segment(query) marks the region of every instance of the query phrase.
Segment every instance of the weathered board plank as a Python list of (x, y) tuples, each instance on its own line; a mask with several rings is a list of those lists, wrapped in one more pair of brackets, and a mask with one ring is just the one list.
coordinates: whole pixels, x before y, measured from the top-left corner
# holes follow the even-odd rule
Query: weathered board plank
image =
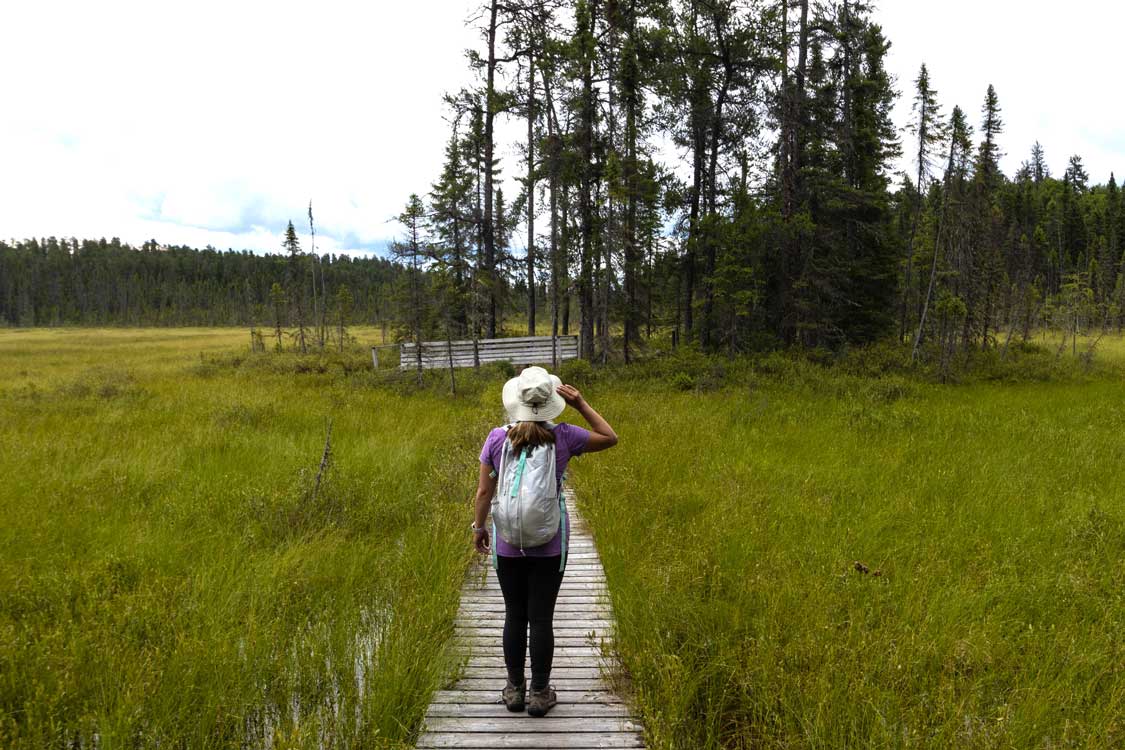
[[(443, 704), (431, 704), (427, 711), (427, 717), (455, 717), (459, 718), (478, 717), (505, 718), (510, 721), (526, 721), (526, 714), (509, 712), (502, 704), (441, 703)], [(630, 717), (631, 713), (625, 704), (583, 703), (561, 703), (552, 709), (547, 718), (579, 718)]]
[[(561, 750), (644, 747), (642, 727), (618, 695), (612, 692), (604, 678), (603, 648), (611, 647), (614, 622), (604, 571), (589, 533), (568, 492), (572, 532), (565, 575), (556, 605), (554, 625), (555, 648), (550, 679), (560, 702), (543, 718), (506, 711), (499, 694), (507, 678), (501, 642), (504, 622), (504, 601), (492, 568), (483, 560), (465, 584), (454, 627), (455, 642), (465, 659), (454, 681), (433, 695), (417, 748), (557, 748)], [(524, 672), (530, 677), (529, 663)]]
[[(455, 703), (496, 705), (503, 709), (499, 696), (499, 690), (494, 688), (486, 691), (444, 690), (435, 692), (431, 700), (431, 705), (439, 703)], [(603, 690), (595, 691), (567, 691), (557, 690), (559, 704), (572, 703), (618, 704), (623, 702), (620, 698)]]
[(487, 717), (436, 717), (426, 720), (427, 729), (434, 732), (460, 732), (467, 733), (490, 732), (525, 733), (564, 732), (596, 732), (600, 733), (613, 732), (631, 732), (639, 730), (639, 725), (630, 720), (616, 717), (586, 718), (573, 718), (561, 717), (549, 714), (544, 721), (517, 720)]
[[(600, 678), (601, 670), (597, 667), (552, 667), (552, 677), (587, 678)], [(460, 678), (492, 678), (503, 682), (505, 678), (505, 671), (503, 667), (476, 667), (463, 669), (460, 673)]]
[[(525, 750), (542, 750), (547, 747), (556, 750), (592, 750), (596, 748), (643, 748), (642, 740), (637, 733), (621, 731), (600, 733), (545, 733), (427, 733), (420, 738), (417, 748), (467, 748)], [(542, 721), (550, 721), (548, 716)]]

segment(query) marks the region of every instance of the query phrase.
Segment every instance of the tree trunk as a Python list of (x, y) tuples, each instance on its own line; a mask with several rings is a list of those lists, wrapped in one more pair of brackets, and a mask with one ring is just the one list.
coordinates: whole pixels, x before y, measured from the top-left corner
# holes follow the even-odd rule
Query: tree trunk
[(582, 66), (580, 154), (582, 165), (582, 182), (579, 200), (581, 250), (579, 284), (580, 324), (580, 341), (581, 357), (592, 361), (594, 354), (594, 294), (592, 272), (593, 255), (594, 207), (592, 197), (594, 174), (593, 158), (594, 102), (593, 80), (594, 36), (597, 0), (590, 0), (584, 22), (584, 28), (579, 29), (582, 49)]
[(498, 0), (491, 0), (487, 33), (488, 55), (486, 73), (486, 90), (484, 114), (484, 201), (483, 232), (485, 263), (485, 281), (488, 299), (487, 338), (496, 337), (497, 319), (495, 264), (496, 259), (495, 246), (495, 232), (493, 212), (493, 181), (495, 82), (495, 74), (497, 63), (495, 48), (497, 24)]
[(412, 241), (413, 258), (411, 279), (412, 291), (413, 323), (415, 346), (417, 377), (419, 387), (423, 382), (421, 319), (421, 309), (420, 292), (418, 286), (418, 278), (419, 272), (417, 238)]
[(553, 368), (558, 369), (557, 352), (557, 338), (559, 334), (559, 321), (560, 289), (559, 279), (560, 269), (559, 253), (560, 249), (559, 237), (558, 172), (560, 143), (556, 140), (554, 111), (551, 84), (545, 70), (543, 78), (549, 150), (546, 156), (549, 166), (550, 239), (550, 292), (552, 323), (551, 328), (553, 360)]
[(451, 394), (456, 394), (456, 386), (454, 360), (452, 349), (453, 344), (452, 333), (451, 311), (447, 308), (446, 313), (446, 328), (447, 350), (447, 357), (450, 381)]
[(911, 222), (906, 253), (906, 266), (901, 303), (900, 342), (905, 340), (908, 325), (907, 314), (910, 305), (909, 292), (913, 275), (913, 246), (924, 203), (923, 183), (925, 171), (925, 144), (927, 132), (926, 126), (927, 120), (926, 102), (923, 98), (919, 119), (919, 131), (918, 168), (916, 183), (917, 196)]
[(573, 238), (569, 219), (571, 207), (570, 194), (569, 188), (564, 184), (561, 188), (561, 209), (560, 213), (562, 225), (560, 229), (559, 278), (561, 285), (560, 293), (561, 297), (562, 331), (563, 335), (569, 335), (571, 299), (571, 282), (569, 274), (569, 261)]
[(528, 66), (527, 139), (527, 252), (528, 316), (528, 336), (536, 335), (536, 302), (534, 206), (535, 185), (534, 174), (534, 144), (535, 62), (534, 57), (529, 55)]
[[(703, 186), (704, 161), (706, 157), (706, 132), (705, 115), (700, 98), (705, 95), (697, 81), (692, 81), (690, 113), (692, 136), (692, 151), (693, 169), (689, 216), (689, 230), (685, 248), (682, 279), (682, 324), (684, 337), (688, 341), (692, 340), (694, 333), (693, 303), (695, 282), (696, 246), (699, 235), (700, 203)], [(693, 5), (692, 34), (696, 33), (696, 26), (695, 9)]]
[(717, 258), (717, 238), (715, 234), (717, 216), (717, 181), (718, 161), (723, 125), (723, 112), (733, 78), (733, 63), (724, 33), (723, 24), (717, 12), (713, 10), (712, 19), (723, 67), (723, 81), (716, 99), (715, 109), (710, 124), (709, 161), (706, 184), (707, 193), (705, 203), (708, 230), (705, 238), (706, 276), (704, 282), (704, 296), (703, 319), (701, 326), (701, 342), (704, 347), (710, 347), (717, 326), (714, 317), (714, 280)]
[[(613, 258), (615, 239), (617, 235), (617, 203), (615, 199), (613, 186), (606, 181), (606, 222), (600, 234), (604, 256), (601, 288), (602, 294), (600, 303), (601, 313), (601, 360), (603, 364), (607, 362), (610, 346), (610, 297), (613, 274)], [(611, 23), (607, 56), (607, 71), (608, 78), (606, 82), (607, 100), (607, 140), (609, 151), (614, 153), (617, 147), (615, 89), (618, 78), (616, 51), (618, 47), (617, 25)]]
[(318, 302), (317, 273), (318, 260), (315, 249), (315, 233), (312, 210), (312, 205), (310, 200), (308, 213), (309, 217), (310, 231), (310, 253), (312, 264), (313, 315), (317, 331), (318, 346), (322, 349), (324, 348), (324, 336), (321, 330), (321, 316)]
[(631, 345), (639, 340), (637, 285), (638, 265), (637, 220), (637, 204), (639, 188), (637, 181), (637, 138), (638, 80), (639, 72), (636, 51), (636, 1), (631, 0), (627, 27), (628, 37), (627, 45), (628, 57), (624, 62), (624, 71), (621, 77), (625, 112), (625, 159), (623, 174), (625, 185), (625, 201), (623, 242), (624, 260), (624, 288), (625, 300), (623, 342), (623, 356), (626, 363), (631, 361)]

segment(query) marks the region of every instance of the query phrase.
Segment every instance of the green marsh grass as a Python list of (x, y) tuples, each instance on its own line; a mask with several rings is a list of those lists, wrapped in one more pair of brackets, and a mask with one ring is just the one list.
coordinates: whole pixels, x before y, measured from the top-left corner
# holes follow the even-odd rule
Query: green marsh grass
[[(249, 356), (245, 330), (66, 330), (0, 331), (0, 659), (0, 747), (406, 747), (430, 697), (454, 662), (448, 642), (469, 550), (464, 529), (478, 435), (482, 432), (480, 400), (373, 385), (368, 350), (323, 358), (326, 364), (308, 368), (285, 356)], [(314, 504), (311, 496), (329, 417), (332, 421), (332, 462)]]
[[(602, 394), (596, 403), (622, 436), (605, 469), (576, 473), (578, 492), (601, 552), (618, 622), (618, 649), (652, 748), (1116, 748), (1125, 746), (1125, 380), (1113, 359), (1092, 375), (1066, 364), (1053, 380), (940, 386), (897, 375), (861, 376), (775, 355), (742, 365), (684, 355), (658, 383), (594, 373)], [(1119, 339), (1099, 351), (1122, 351)]]
[[(1125, 439), (1125, 340), (1110, 337), (1086, 363), (1020, 347), (1004, 362), (983, 356), (976, 373), (939, 386), (905, 369), (901, 350), (877, 348), (838, 359), (771, 354), (735, 363), (682, 351), (635, 367), (603, 369), (572, 361), (560, 369), (618, 429), (622, 444), (609, 453), (575, 462), (572, 474), (604, 560), (618, 622), (619, 654), (652, 748), (1029, 747), (1118, 747), (1125, 743)], [(465, 530), (480, 441), (498, 416), (503, 367), (457, 373), (462, 395), (445, 396), (445, 373), (429, 373), (423, 389), (388, 361), (374, 374), (366, 345), (382, 342), (379, 330), (354, 331), (361, 345), (341, 354), (252, 356), (243, 329), (65, 329), (0, 332), (0, 747), (407, 747), (432, 692), (457, 668), (448, 639), (470, 551)], [(329, 416), (333, 424), (333, 463), (314, 505), (310, 498)]]

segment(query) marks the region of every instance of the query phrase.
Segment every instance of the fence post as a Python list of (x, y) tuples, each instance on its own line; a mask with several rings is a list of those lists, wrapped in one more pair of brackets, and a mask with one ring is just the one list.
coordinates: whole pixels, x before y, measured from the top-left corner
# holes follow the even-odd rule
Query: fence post
[(373, 365), (374, 369), (378, 371), (379, 365), (378, 352), (378, 348), (372, 345), (371, 350)]

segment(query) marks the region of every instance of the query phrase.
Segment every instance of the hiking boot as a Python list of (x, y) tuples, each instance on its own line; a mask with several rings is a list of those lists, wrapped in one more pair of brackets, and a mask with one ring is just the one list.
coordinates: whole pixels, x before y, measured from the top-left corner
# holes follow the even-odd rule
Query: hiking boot
[(527, 685), (526, 680), (519, 686), (515, 685), (509, 680), (502, 692), (503, 701), (509, 711), (516, 712), (522, 712), (525, 708), (525, 700)]
[(528, 714), (534, 717), (541, 717), (546, 715), (549, 710), (557, 704), (557, 695), (554, 689), (549, 686), (541, 690), (531, 689), (527, 710)]

